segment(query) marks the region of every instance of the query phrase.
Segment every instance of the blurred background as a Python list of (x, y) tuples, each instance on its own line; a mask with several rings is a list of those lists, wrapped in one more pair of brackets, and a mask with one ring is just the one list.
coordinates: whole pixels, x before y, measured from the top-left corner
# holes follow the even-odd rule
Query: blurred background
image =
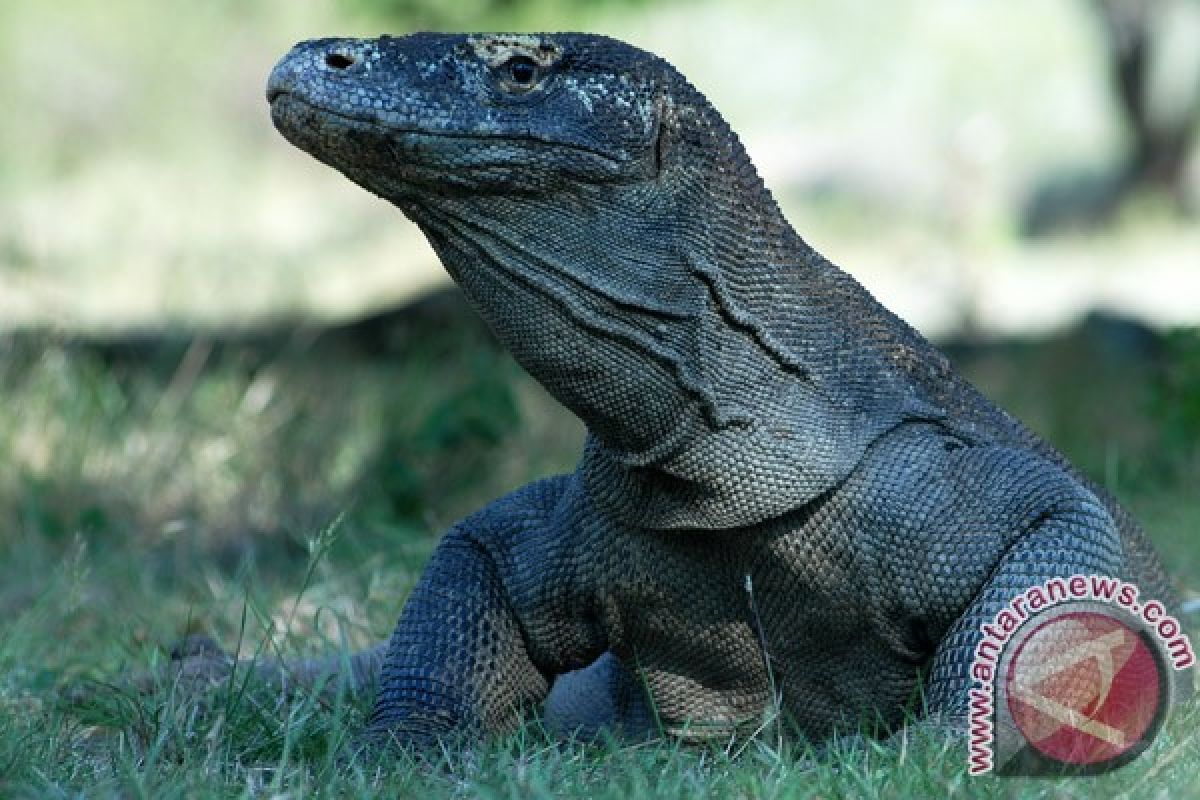
[(1144, 519), (1186, 597), (1200, 592), (1200, 160), (1194, 154), (1200, 117), (1200, 3), (1193, 0), (805, 0), (702, 1), (396, 0), (8, 0), (0, 8), (0, 708), (79, 674), (106, 674), (187, 630), (211, 631), (224, 641), (269, 636), (283, 647), (310, 650), (326, 643), (359, 645), (386, 635), (440, 531), (458, 517), (534, 477), (573, 468), (584, 432), (497, 348), (460, 300), (418, 232), (395, 210), (290, 146), (272, 130), (262, 92), (269, 68), (297, 39), (425, 29), (593, 30), (628, 39), (673, 61), (730, 119), (800, 234), (949, 352), (973, 381), (1061, 448)]

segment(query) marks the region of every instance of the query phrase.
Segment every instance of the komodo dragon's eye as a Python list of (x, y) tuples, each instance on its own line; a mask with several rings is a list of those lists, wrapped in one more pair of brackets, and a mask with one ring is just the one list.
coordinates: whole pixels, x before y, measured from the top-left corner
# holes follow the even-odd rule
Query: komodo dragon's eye
[(519, 91), (523, 91), (533, 88), (539, 79), (540, 71), (538, 63), (528, 56), (514, 56), (502, 65), (502, 72), (511, 88)]

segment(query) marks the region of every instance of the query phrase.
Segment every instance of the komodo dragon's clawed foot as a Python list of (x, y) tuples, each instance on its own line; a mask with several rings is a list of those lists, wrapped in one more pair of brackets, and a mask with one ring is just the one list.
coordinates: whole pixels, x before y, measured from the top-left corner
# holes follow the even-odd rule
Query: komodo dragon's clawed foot
[(103, 704), (112, 697), (143, 697), (169, 692), (189, 703), (199, 703), (214, 689), (223, 684), (234, 673), (235, 659), (226, 652), (210, 637), (202, 635), (188, 635), (169, 648), (169, 661), (156, 668), (134, 670), (112, 681), (83, 681), (71, 683), (60, 692), (59, 696), (64, 705), (72, 709), (83, 709)]
[(169, 695), (187, 704), (204, 705), (214, 692), (232, 684), (255, 689), (255, 697), (272, 699), (277, 703), (286, 702), (301, 693), (317, 691), (323, 700), (333, 700), (339, 692), (347, 692), (352, 697), (374, 693), (382, 657), (382, 647), (351, 654), (341, 653), (321, 658), (284, 660), (263, 658), (237, 659), (209, 636), (193, 634), (181, 639), (169, 648), (169, 660), (160, 667), (135, 671), (111, 683), (86, 682), (69, 686), (60, 695), (67, 706), (79, 708), (96, 704), (102, 695), (146, 696)]

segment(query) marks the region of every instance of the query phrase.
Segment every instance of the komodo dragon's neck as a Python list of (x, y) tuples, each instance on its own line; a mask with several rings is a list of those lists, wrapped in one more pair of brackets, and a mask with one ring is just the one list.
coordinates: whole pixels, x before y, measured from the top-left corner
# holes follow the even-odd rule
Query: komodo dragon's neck
[[(798, 507), (844, 479), (873, 440), (905, 419), (939, 417), (942, 412), (912, 378), (913, 364), (938, 373), (945, 361), (849, 278), (806, 246), (784, 219), (733, 132), (702, 95), (665, 62), (623, 44), (597, 37), (428, 37), (347, 41), (331, 70), (300, 49), (271, 79), (276, 123), (290, 139), (394, 203), (421, 226), (453, 278), (521, 365), (588, 425), (590, 436), (581, 471), (597, 504), (628, 523), (659, 528), (727, 528), (750, 524)], [(328, 42), (314, 44), (313, 53), (328, 54)]]
[[(719, 127), (720, 152), (711, 153), (711, 138), (666, 143), (656, 182), (575, 187), (570, 192), (538, 197), (448, 197), (403, 208), (424, 229), (444, 264), (519, 363), (587, 424), (590, 436), (582, 470), (599, 502), (628, 523), (661, 528), (725, 528), (753, 523), (802, 505), (843, 478), (872, 440), (907, 416), (938, 416), (935, 410), (912, 392), (905, 375), (881, 348), (864, 346), (859, 330), (894, 323), (857, 284), (810, 249), (789, 226), (731, 130), (709, 108), (686, 107), (684, 129)], [(758, 466), (754, 469), (729, 470), (730, 459)]]

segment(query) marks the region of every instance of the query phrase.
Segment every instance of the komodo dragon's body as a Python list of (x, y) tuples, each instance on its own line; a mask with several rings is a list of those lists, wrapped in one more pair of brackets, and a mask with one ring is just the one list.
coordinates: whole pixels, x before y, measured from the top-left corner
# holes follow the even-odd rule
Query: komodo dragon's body
[(1055, 451), (958, 376), (943, 355), (803, 241), (788, 224), (725, 120), (675, 69), (658, 57), (612, 39), (588, 35), (420, 35), (301, 43), (274, 69), (268, 90), (274, 124), (291, 142), (397, 206), (421, 227), (451, 275), (517, 361), (588, 426), (588, 440), (576, 473), (535, 481), (456, 525), (440, 543), (387, 646), (354, 662), (364, 682), (381, 666), (372, 729), (408, 742), (465, 731), (494, 732), (512, 728), (523, 708), (545, 701), (557, 676), (595, 664), (557, 686), (548, 713), (560, 727), (646, 719), (646, 695), (666, 731), (727, 732), (761, 716), (775, 698), (802, 734), (818, 739), (865, 721), (894, 728), (909, 712), (962, 717), (979, 629), (1015, 594), (1052, 576), (1099, 572), (1135, 581), (1147, 596), (1168, 597), (1165, 575), (1134, 520)]

